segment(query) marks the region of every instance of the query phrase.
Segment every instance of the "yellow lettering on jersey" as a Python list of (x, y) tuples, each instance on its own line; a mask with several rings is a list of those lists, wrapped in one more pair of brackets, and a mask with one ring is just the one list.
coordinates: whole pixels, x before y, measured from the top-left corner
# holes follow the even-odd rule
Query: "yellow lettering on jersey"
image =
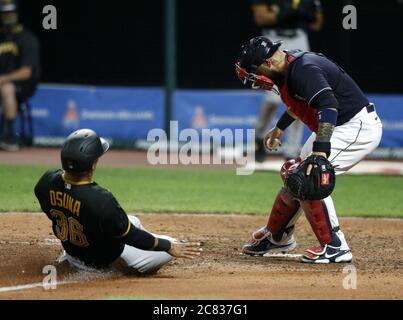
[(64, 193), (63, 194), (63, 203), (62, 207), (64, 207), (65, 209), (66, 205), (66, 204), (68, 200), (68, 195)]
[(79, 216), (81, 205), (81, 201), (79, 201), (73, 198), (68, 194), (58, 191), (50, 190), (50, 198), (51, 206), (55, 206), (69, 210), (73, 215)]
[(68, 210), (71, 212), (73, 212), (73, 203), (74, 199), (71, 197), (69, 197), (68, 206)]
[(56, 206), (56, 202), (55, 193), (53, 190), (50, 190), (50, 198), (51, 206)]
[(72, 212), (72, 213), (78, 216), (79, 216), (81, 203), (80, 201), (76, 201), (74, 202), (74, 206)]
[(63, 193), (59, 191), (57, 192), (56, 193), (57, 206), (62, 207), (63, 207), (63, 203), (62, 199)]

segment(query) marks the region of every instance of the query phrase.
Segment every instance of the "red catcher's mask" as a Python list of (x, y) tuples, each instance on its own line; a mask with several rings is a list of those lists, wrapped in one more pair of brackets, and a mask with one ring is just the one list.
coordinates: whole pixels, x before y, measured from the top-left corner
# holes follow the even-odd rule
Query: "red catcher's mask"
[(272, 91), (276, 93), (277, 94), (279, 94), (278, 90), (274, 87), (274, 83), (271, 79), (266, 76), (262, 75), (257, 75), (253, 73), (248, 73), (245, 69), (241, 67), (239, 62), (235, 63), (236, 68), (236, 72), (238, 77), (242, 83), (243, 85), (247, 85), (249, 81), (251, 84), (252, 89), (260, 89), (268, 91)]

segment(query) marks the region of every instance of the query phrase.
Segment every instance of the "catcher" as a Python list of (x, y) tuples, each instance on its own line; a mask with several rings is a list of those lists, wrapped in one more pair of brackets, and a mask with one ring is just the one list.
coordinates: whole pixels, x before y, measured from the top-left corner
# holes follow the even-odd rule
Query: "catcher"
[(335, 185), (335, 176), (347, 171), (358, 163), (379, 145), (382, 134), (382, 125), (375, 109), (352, 78), (338, 65), (321, 54), (297, 50), (289, 51), (280, 51), (281, 41), (273, 42), (265, 37), (256, 37), (244, 44), (241, 50), (240, 58), (236, 64), (236, 71), (243, 84), (251, 83), (252, 87), (277, 92), (287, 108), (274, 128), (267, 133), (264, 140), (267, 148), (272, 150), (280, 146), (284, 130), (298, 118), (313, 131), (301, 150), (300, 157), (286, 162), (280, 170), (284, 183), (275, 200), (267, 224), (253, 233), (251, 243), (244, 246), (243, 252), (250, 255), (262, 255), (268, 252), (287, 252), (296, 248), (296, 242), (294, 238), (295, 223), (303, 210), (321, 246), (308, 248), (302, 256), (301, 261), (311, 263), (335, 263), (352, 261), (352, 253), (340, 228), (333, 201), (330, 195)]
[(99, 157), (107, 151), (109, 147), (107, 142), (90, 129), (82, 129), (74, 132), (64, 142), (61, 152), (61, 159), (63, 170), (49, 170), (40, 179), (35, 188), (35, 194), (44, 212), (51, 221), (54, 234), (59, 239), (65, 251), (62, 260), (66, 260), (74, 267), (80, 270), (99, 269), (108, 269), (111, 265), (123, 266), (141, 273), (151, 273), (156, 271), (175, 257), (182, 258), (192, 258), (200, 255), (199, 243), (184, 243), (167, 236), (159, 236), (149, 233), (143, 228), (139, 219), (132, 216), (128, 216), (111, 193), (92, 181)]

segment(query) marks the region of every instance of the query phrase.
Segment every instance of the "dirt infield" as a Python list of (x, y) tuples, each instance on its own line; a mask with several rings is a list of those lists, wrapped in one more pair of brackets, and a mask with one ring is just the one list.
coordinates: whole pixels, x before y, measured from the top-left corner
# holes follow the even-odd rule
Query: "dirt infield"
[[(157, 275), (144, 277), (128, 276), (118, 273), (100, 275), (76, 272), (65, 266), (57, 265), (58, 281), (75, 281), (76, 283), (60, 285), (54, 290), (46, 290), (40, 287), (15, 291), (11, 291), (11, 286), (41, 283), (44, 276), (41, 271), (45, 265), (55, 264), (55, 260), (60, 252), (60, 248), (51, 232), (50, 223), (43, 214), (9, 213), (0, 215), (0, 299), (109, 299), (114, 298), (179, 299), (184, 298), (223, 299), (403, 299), (403, 293), (403, 220), (374, 219), (342, 219), (341, 224), (354, 253), (354, 261), (347, 270), (357, 270), (357, 289), (343, 289), (343, 280), (348, 274), (343, 272), (344, 265), (308, 265), (300, 263), (294, 258), (249, 257), (240, 254), (240, 248), (248, 239), (251, 231), (265, 223), (265, 217), (221, 215), (168, 215), (138, 214), (145, 227), (155, 232), (203, 242), (204, 251), (202, 257), (191, 261), (175, 260), (160, 270)], [(297, 236), (298, 244), (297, 253), (316, 242), (305, 219), (301, 218), (299, 223)]]

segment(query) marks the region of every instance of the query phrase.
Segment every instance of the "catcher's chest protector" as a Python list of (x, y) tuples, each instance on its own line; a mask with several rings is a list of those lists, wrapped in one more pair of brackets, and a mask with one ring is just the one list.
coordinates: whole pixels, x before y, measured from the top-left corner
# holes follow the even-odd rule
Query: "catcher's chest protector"
[[(288, 109), (292, 112), (305, 124), (309, 127), (312, 132), (317, 132), (318, 126), (318, 121), (317, 110), (310, 107), (306, 101), (297, 99), (290, 94), (288, 85), (286, 81), (280, 88), (280, 95), (282, 100), (286, 105)], [(304, 52), (299, 52), (295, 54), (287, 53), (287, 61), (288, 67), (297, 59), (303, 56)]]

